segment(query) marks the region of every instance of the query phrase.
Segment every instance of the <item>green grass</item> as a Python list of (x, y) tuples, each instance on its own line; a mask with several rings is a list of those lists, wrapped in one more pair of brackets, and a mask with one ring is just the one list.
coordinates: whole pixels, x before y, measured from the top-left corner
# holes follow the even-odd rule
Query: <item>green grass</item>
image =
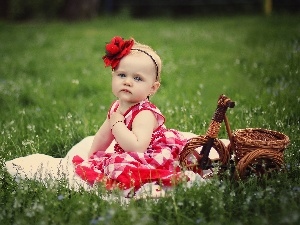
[[(298, 15), (275, 15), (271, 17), (249, 16), (200, 18), (172, 20), (166, 19), (133, 20), (125, 17), (115, 18), (101, 18), (92, 21), (76, 23), (50, 22), (9, 23), (0, 21), (0, 125), (1, 129), (0, 144), (0, 224), (177, 224), (299, 224), (300, 220), (300, 150), (299, 132), (300, 128), (300, 75), (300, 28)], [(228, 116), (232, 129), (251, 127), (267, 128), (283, 132), (290, 137), (291, 143), (285, 154), (285, 160), (288, 170), (269, 179), (259, 181), (253, 178), (240, 182), (212, 180), (209, 184), (186, 189), (180, 186), (176, 188), (173, 196), (156, 200), (144, 200), (132, 201), (125, 207), (116, 202), (101, 201), (97, 195), (83, 191), (76, 192), (67, 189), (63, 182), (48, 188), (38, 182), (16, 180), (8, 175), (3, 165), (4, 161), (34, 153), (41, 153), (63, 158), (70, 148), (83, 138), (94, 134), (104, 119), (111, 102), (114, 98), (110, 90), (110, 70), (104, 68), (101, 58), (104, 52), (103, 45), (114, 35), (120, 35), (126, 38), (132, 37), (141, 42), (151, 45), (161, 55), (164, 64), (162, 78), (162, 87), (153, 99), (167, 118), (167, 126), (184, 131), (191, 131), (201, 135), (205, 133), (216, 105), (219, 94), (225, 94), (237, 103), (235, 108), (228, 111)], [(223, 128), (218, 137), (227, 138)], [(105, 193), (100, 187), (99, 194)]]

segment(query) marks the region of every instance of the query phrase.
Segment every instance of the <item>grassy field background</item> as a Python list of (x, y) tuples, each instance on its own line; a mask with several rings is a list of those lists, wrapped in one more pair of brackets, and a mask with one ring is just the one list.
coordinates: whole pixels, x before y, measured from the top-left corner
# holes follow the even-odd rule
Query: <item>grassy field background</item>
[[(172, 20), (166, 18), (142, 20), (132, 19), (126, 17), (102, 18), (86, 22), (71, 23), (55, 22), (39, 22), (17, 23), (0, 22), (0, 156), (0, 197), (1, 201), (0, 224), (178, 224), (299, 224), (300, 220), (300, 155), (299, 151), (300, 109), (300, 15), (274, 15), (270, 17), (254, 16), (209, 17)], [(42, 184), (32, 181), (21, 181), (10, 177), (5, 171), (4, 161), (35, 153), (41, 153), (63, 158), (70, 148), (86, 136), (93, 135), (105, 118), (109, 106), (114, 99), (110, 89), (110, 70), (104, 68), (101, 58), (104, 53), (104, 44), (117, 34), (126, 38), (133, 37), (138, 41), (152, 46), (160, 55), (163, 61), (162, 87), (152, 100), (166, 116), (168, 127), (200, 134), (205, 134), (216, 105), (219, 94), (225, 94), (236, 102), (236, 107), (227, 112), (232, 129), (251, 127), (257, 127), (282, 131), (290, 137), (291, 143), (285, 154), (287, 171), (267, 180), (258, 181), (254, 178), (239, 182), (212, 180), (208, 185), (196, 186), (187, 190), (179, 186), (172, 196), (155, 201), (149, 200), (132, 201), (125, 207), (116, 202), (101, 201), (98, 196), (90, 193), (70, 191), (62, 181), (51, 188), (46, 188)], [(220, 133), (219, 138), (227, 138), (224, 129)]]

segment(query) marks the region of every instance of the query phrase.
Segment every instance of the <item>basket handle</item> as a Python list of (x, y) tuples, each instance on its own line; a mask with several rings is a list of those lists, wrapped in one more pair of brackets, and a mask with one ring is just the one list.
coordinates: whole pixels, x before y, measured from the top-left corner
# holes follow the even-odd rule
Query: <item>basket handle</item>
[(221, 124), (224, 120), (226, 116), (227, 115), (225, 115), (228, 108), (232, 108), (235, 106), (235, 102), (231, 101), (229, 98), (224, 95), (220, 95), (220, 98), (219, 96), (217, 107), (214, 114), (208, 129), (205, 135), (211, 138), (217, 138), (221, 125)]
[(201, 169), (207, 169), (211, 167), (209, 164), (209, 157), (208, 159), (209, 154), (214, 142), (215, 138), (217, 138), (219, 131), (221, 127), (221, 124), (225, 119), (227, 132), (231, 133), (228, 121), (226, 115), (225, 115), (228, 108), (232, 108), (235, 106), (235, 102), (231, 101), (228, 97), (222, 94), (219, 98), (218, 101), (217, 107), (214, 114), (210, 124), (206, 133), (206, 135), (208, 139), (205, 145), (204, 144), (200, 153), (202, 156), (198, 162)]

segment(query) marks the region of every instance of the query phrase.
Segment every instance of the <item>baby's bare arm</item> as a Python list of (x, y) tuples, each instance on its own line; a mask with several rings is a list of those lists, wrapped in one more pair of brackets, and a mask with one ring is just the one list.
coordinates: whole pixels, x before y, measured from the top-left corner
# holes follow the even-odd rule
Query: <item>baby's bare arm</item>
[(150, 143), (154, 129), (158, 126), (157, 121), (152, 111), (147, 110), (143, 110), (136, 116), (133, 122), (132, 126), (132, 130), (129, 130), (124, 123), (116, 123), (112, 128), (112, 132), (116, 140), (124, 151), (139, 152), (145, 152)]
[(113, 139), (113, 136), (110, 129), (110, 124), (108, 119), (106, 119), (98, 131), (95, 135), (91, 148), (88, 155), (90, 157), (94, 152), (99, 151), (104, 151), (108, 148), (111, 143)]

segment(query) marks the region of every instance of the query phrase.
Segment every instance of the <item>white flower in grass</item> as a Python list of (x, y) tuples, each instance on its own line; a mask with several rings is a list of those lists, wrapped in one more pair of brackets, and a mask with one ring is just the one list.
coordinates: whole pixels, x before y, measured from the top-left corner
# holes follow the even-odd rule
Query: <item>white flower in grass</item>
[(55, 125), (55, 128), (61, 132), (63, 131), (61, 127), (57, 125)]
[(77, 124), (81, 124), (81, 121), (80, 120), (76, 120), (75, 123), (75, 124), (79, 125)]
[(13, 206), (13, 208), (17, 209), (15, 208), (20, 208), (22, 206), (21, 203), (18, 198), (15, 198)]
[(29, 139), (22, 141), (22, 145), (26, 147), (27, 146), (31, 146), (35, 143), (34, 142), (33, 140), (27, 140)]
[(269, 105), (268, 106), (270, 107), (275, 105), (277, 103), (273, 101), (270, 101)]
[(33, 203), (32, 210), (38, 212), (43, 212), (44, 210), (44, 206), (37, 201)]
[(202, 218), (198, 218), (197, 220), (196, 218), (196, 224), (198, 224), (202, 222), (204, 220)]
[(72, 114), (70, 113), (68, 113), (66, 118), (68, 119), (72, 119)]
[(183, 202), (178, 202), (177, 205), (179, 206), (183, 206), (184, 205)]
[(63, 200), (64, 198), (64, 196), (62, 195), (60, 195), (57, 197), (59, 201)]
[(33, 125), (29, 124), (28, 126), (27, 124), (27, 129), (30, 131), (35, 132), (35, 125)]
[(33, 217), (35, 214), (35, 212), (29, 208), (26, 208), (25, 211), (25, 215), (28, 217)]
[(23, 109), (18, 112), (18, 113), (22, 115), (25, 115), (26, 114), (25, 109)]
[(21, 178), (19, 177), (15, 177), (15, 181), (16, 183), (20, 183), (21, 182)]
[(73, 79), (72, 82), (72, 84), (78, 85), (79, 84), (79, 80), (75, 79)]

